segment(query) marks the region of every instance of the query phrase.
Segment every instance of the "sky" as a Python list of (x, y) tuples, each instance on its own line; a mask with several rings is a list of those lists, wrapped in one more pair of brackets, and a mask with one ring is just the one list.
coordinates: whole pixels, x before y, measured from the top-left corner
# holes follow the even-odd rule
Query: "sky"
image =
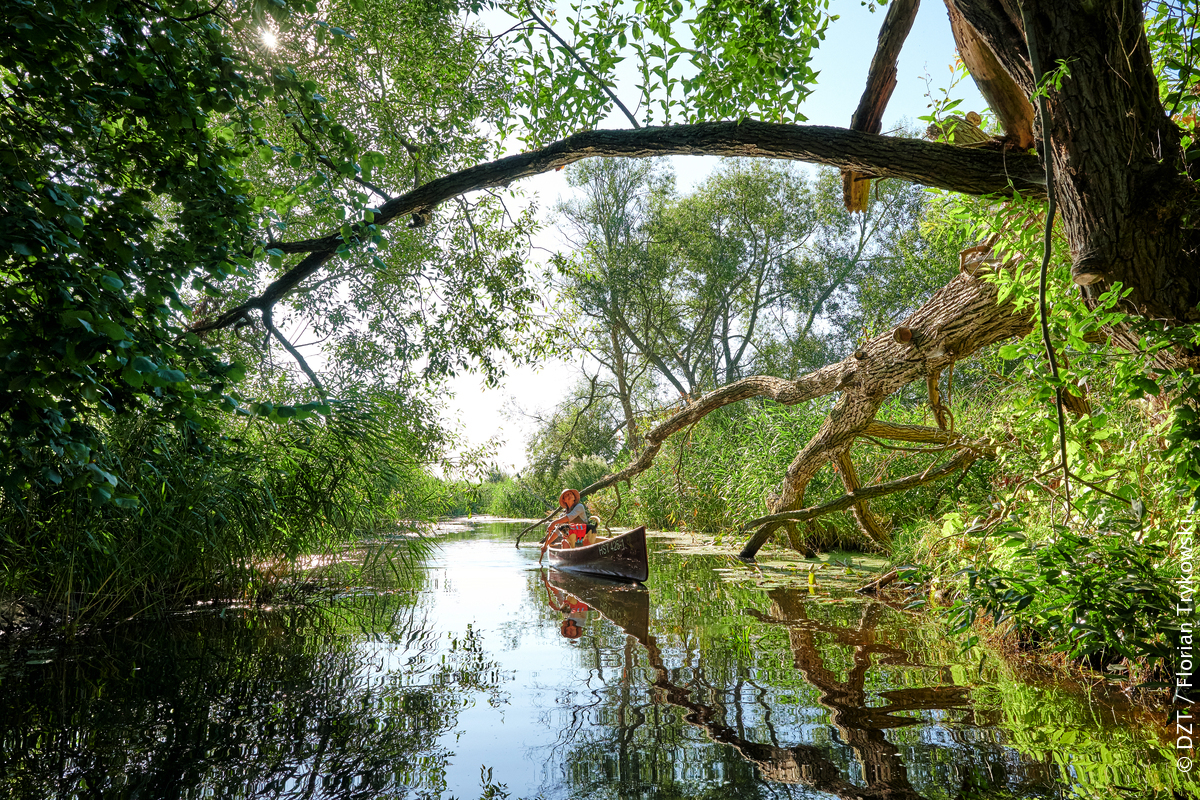
[[(477, 447), (492, 440), (497, 445), (495, 465), (512, 474), (525, 467), (525, 441), (533, 425), (523, 413), (549, 412), (562, 398), (579, 364), (549, 359), (536, 366), (514, 367), (499, 388), (486, 389), (477, 375), (461, 375), (451, 381), (443, 420), (458, 430), (464, 446)], [(830, 10), (841, 18), (832, 23), (813, 60), (819, 74), (816, 87), (800, 111), (808, 117), (808, 124), (847, 127), (863, 91), (885, 9), (872, 12), (858, 0), (833, 0)], [(955, 49), (944, 6), (930, 3), (921, 8), (898, 61), (898, 81), (883, 121), (884, 133), (903, 123), (925, 126), (916, 119), (928, 113), (929, 92), (939, 99), (951, 84)], [(545, 216), (559, 200), (571, 196), (564, 172), (553, 172), (522, 181), (523, 191), (536, 198)], [(714, 157), (673, 157), (672, 162), (680, 192), (684, 194), (706, 179), (720, 161)], [(986, 105), (968, 78), (951, 91), (952, 97), (965, 100), (956, 112), (985, 111)], [(534, 259), (539, 252), (565, 246), (550, 224), (535, 243)]]

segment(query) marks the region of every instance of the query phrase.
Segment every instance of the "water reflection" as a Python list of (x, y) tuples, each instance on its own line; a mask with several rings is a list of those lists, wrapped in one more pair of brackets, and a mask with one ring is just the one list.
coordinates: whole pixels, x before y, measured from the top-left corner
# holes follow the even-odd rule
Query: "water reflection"
[[(560, 630), (563, 637), (569, 639), (578, 639), (583, 633), (591, 608), (565, 588), (553, 586), (549, 578), (549, 571), (543, 570), (543, 582), (547, 591), (548, 603), (553, 610), (562, 614), (563, 618)], [(554, 571), (555, 582), (561, 582), (565, 573)]]
[[(912, 649), (896, 613), (878, 601), (857, 601), (840, 605), (818, 604), (801, 591), (777, 589), (767, 592), (768, 609), (747, 608), (744, 615), (767, 627), (753, 648), (761, 654), (776, 631), (786, 634), (787, 661), (810, 691), (800, 714), (787, 712), (797, 704), (782, 702), (780, 674), (755, 670), (736, 635), (723, 648), (712, 643), (698, 648), (688, 641), (692, 631), (667, 628), (665, 645), (653, 633), (649, 591), (555, 571), (543, 578), (552, 594), (597, 612), (627, 637), (619, 652), (620, 676), (604, 703), (571, 708), (572, 718), (592, 710), (592, 735), (582, 730), (569, 759), (572, 764), (592, 762), (597, 768), (567, 770), (577, 796), (637, 796), (677, 786), (680, 796), (812, 796), (888, 800), (915, 800), (938, 797), (1058, 797), (1065, 786), (1054, 769), (1006, 747), (993, 710), (975, 708), (969, 688), (955, 683), (948, 668), (929, 665)], [(703, 769), (688, 768), (697, 745), (683, 731), (671, 730), (677, 720), (702, 733), (706, 742), (724, 747), (710, 748)], [(630, 679), (644, 668), (649, 692), (640, 698)], [(615, 654), (619, 645), (609, 640), (597, 648)], [(907, 727), (916, 735), (894, 735)]]
[(127, 628), (84, 651), (59, 651), (54, 662), (42, 665), (7, 665), (0, 683), (0, 785), (15, 798), (111, 797), (150, 798), (191, 797), (373, 798), (421, 787), (416, 796), (440, 796), (449, 749), (441, 739), (453, 726), (465, 691), (497, 692), (504, 679), (472, 630), (447, 643), (417, 607), (378, 598), (342, 601), (336, 609), (246, 610), (195, 614), (166, 625)]
[[(898, 649), (877, 638), (878, 604), (865, 605), (859, 626), (853, 630), (808, 622), (803, 605), (792, 593), (777, 591), (773, 595), (774, 609), (787, 615), (773, 619), (754, 610), (756, 617), (788, 625), (797, 669), (822, 692), (819, 701), (828, 708), (843, 741), (851, 746), (866, 778), (865, 787), (842, 777), (842, 766), (834, 762), (824, 748), (803, 744), (784, 747), (778, 744), (778, 733), (771, 724), (767, 688), (745, 681), (754, 690), (749, 699), (766, 723), (772, 742), (747, 739), (744, 722), (734, 727), (725, 721), (731, 710), (736, 720), (744, 721), (748, 709), (742, 708), (742, 692), (731, 693), (733, 709), (703, 703), (699, 698), (721, 696), (726, 693), (706, 680), (703, 670), (692, 669), (687, 687), (673, 680), (656, 639), (649, 632), (649, 594), (643, 589), (607, 585), (591, 579), (554, 573), (559, 593), (573, 598), (578, 606), (588, 607), (582, 597), (641, 646), (652, 672), (653, 700), (685, 710), (684, 721), (704, 732), (711, 741), (732, 747), (768, 781), (809, 786), (846, 798), (920, 798), (910, 785), (898, 749), (883, 737), (884, 729), (919, 723), (918, 719), (892, 716), (893, 711), (965, 708), (967, 704), (963, 689), (957, 686), (908, 688), (886, 693), (891, 701), (888, 706), (868, 708), (863, 684), (874, 655), (883, 655), (895, 663), (906, 663)], [(826, 667), (812, 637), (816, 631), (833, 633), (840, 642), (850, 641), (855, 647), (855, 664), (844, 681)], [(629, 715), (635, 727), (644, 723), (645, 714)], [(619, 731), (618, 741), (627, 742), (632, 731)], [(627, 715), (619, 712), (618, 722)]]
[[(720, 561), (655, 552), (649, 588), (609, 584), (537, 568), (537, 550), (513, 550), (507, 528), (448, 534), (415, 587), (376, 585), (304, 609), (210, 609), (151, 625), (127, 626), (74, 648), (14, 646), (0, 656), (0, 796), (20, 798), (369, 798), (572, 798), (951, 798), (1114, 797), (1113, 784), (1180, 788), (1165, 748), (1142, 730), (1101, 725), (1085, 703), (1048, 688), (1003, 681), (955, 661), (956, 649), (882, 604), (725, 583), (716, 571)], [(480, 765), (492, 769), (489, 785), (480, 786)]]

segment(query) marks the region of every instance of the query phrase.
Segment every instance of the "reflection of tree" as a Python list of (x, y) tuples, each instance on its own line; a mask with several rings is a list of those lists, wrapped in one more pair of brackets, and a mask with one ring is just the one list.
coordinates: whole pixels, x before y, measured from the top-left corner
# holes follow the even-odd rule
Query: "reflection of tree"
[[(183, 624), (139, 629), (109, 641), (108, 653), (96, 657), (94, 642), (85, 659), (26, 668), (25, 674), (6, 678), (0, 704), (0, 794), (18, 797), (195, 797), (211, 790), (216, 797), (363, 798), (401, 794), (416, 785), (436, 796), (443, 788), (447, 752), (437, 739), (453, 727), (464, 696), (473, 691), (497, 692), (502, 677), (473, 631), (440, 642), (421, 618), (390, 600), (390, 616), (409, 613), (372, 643), (347, 633), (353, 612), (338, 620), (317, 609), (197, 615)], [(383, 613), (378, 602), (358, 616)]]
[[(899, 686), (880, 678), (879, 667), (925, 668), (904, 646), (904, 633), (887, 624), (887, 608), (874, 602), (862, 605), (854, 622), (838, 618), (851, 606), (823, 607), (818, 615), (800, 593), (784, 590), (769, 591), (770, 611), (749, 610), (745, 612), (770, 628), (786, 630), (792, 665), (817, 694), (817, 702), (829, 711), (830, 723), (855, 758), (850, 763), (839, 748), (815, 744), (781, 745), (772, 714), (774, 701), (768, 688), (741, 670), (736, 678), (719, 669), (714, 681), (711, 668), (689, 661), (683, 667), (669, 668), (657, 638), (649, 633), (648, 594), (572, 582), (571, 591), (628, 634), (622, 653), (623, 667), (620, 685), (613, 687), (599, 722), (600, 734), (594, 741), (573, 741), (572, 760), (590, 761), (594, 775), (597, 751), (617, 760), (622, 786), (647, 778), (645, 761), (670, 770), (672, 755), (686, 740), (662, 719), (663, 709), (681, 708), (684, 721), (702, 731), (708, 740), (729, 746), (708, 754), (727, 776), (742, 773), (752, 763), (765, 781), (811, 787), (840, 797), (885, 800), (918, 800), (924, 795), (912, 785), (912, 752), (903, 754), (884, 732), (927, 722), (915, 712), (948, 711), (964, 717), (962, 725), (975, 719), (965, 687), (951, 685)], [(636, 641), (645, 650), (650, 670), (651, 705), (640, 704), (630, 679), (639, 666), (631, 645)], [(747, 773), (728, 796), (763, 796), (772, 792)], [(599, 788), (597, 783), (571, 770), (572, 789), (578, 792)], [(1036, 786), (1049, 778), (1036, 768), (1016, 781)], [(725, 759), (731, 752), (742, 758), (743, 769)], [(985, 756), (997, 746), (979, 742)], [(704, 655), (718, 661), (720, 654), (711, 649)], [(973, 771), (961, 754), (955, 761)], [(637, 732), (643, 731), (643, 740), (635, 745)], [(758, 734), (746, 719), (757, 721)], [(980, 781), (995, 786), (993, 778)]]
[[(731, 746), (757, 766), (766, 780), (787, 783), (803, 783), (846, 798), (920, 798), (908, 783), (898, 750), (883, 737), (883, 729), (914, 723), (912, 719), (893, 717), (889, 711), (918, 708), (944, 708), (965, 703), (961, 689), (950, 687), (897, 691), (889, 694), (905, 696), (903, 700), (884, 708), (867, 708), (863, 683), (871, 663), (872, 647), (856, 649), (855, 665), (846, 681), (839, 681), (825, 666), (809, 630), (792, 639), (797, 668), (822, 692), (821, 703), (832, 711), (833, 721), (845, 741), (852, 746), (864, 767), (868, 786), (862, 788), (843, 777), (841, 767), (832, 760), (824, 748), (801, 744), (789, 748), (747, 740), (724, 721), (724, 712), (693, 700), (691, 691), (672, 682), (653, 636), (647, 636), (644, 641), (655, 676), (652, 684), (666, 702), (688, 710), (686, 721), (703, 729), (711, 739)], [(929, 695), (920, 699), (907, 695), (925, 692)], [(765, 699), (759, 701), (767, 709)]]
[[(822, 787), (841, 796), (892, 798), (914, 798), (919, 796), (911, 786), (897, 747), (885, 738), (883, 730), (919, 723), (918, 719), (894, 715), (898, 712), (961, 708), (969, 705), (964, 688), (956, 686), (908, 687), (880, 693), (889, 701), (884, 706), (869, 706), (865, 684), (867, 675), (877, 656), (880, 663), (913, 666), (906, 651), (888, 641), (878, 630), (882, 607), (874, 602), (864, 605), (858, 626), (851, 629), (810, 620), (805, 603), (795, 592), (770, 591), (773, 615), (768, 616), (752, 610), (748, 612), (765, 622), (787, 625), (795, 666), (821, 693), (819, 702), (831, 711), (831, 721), (845, 742), (852, 747), (863, 768), (866, 787)], [(839, 645), (853, 647), (853, 665), (843, 680), (826, 666), (815, 636), (817, 632), (829, 634)], [(805, 764), (797, 763), (799, 773), (785, 763), (784, 771), (775, 780), (813, 782), (804, 775)]]

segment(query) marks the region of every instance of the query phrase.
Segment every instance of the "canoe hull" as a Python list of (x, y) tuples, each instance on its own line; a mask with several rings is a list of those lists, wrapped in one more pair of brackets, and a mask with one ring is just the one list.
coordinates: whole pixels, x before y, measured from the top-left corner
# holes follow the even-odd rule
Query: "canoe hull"
[(601, 576), (626, 581), (644, 582), (648, 577), (648, 561), (644, 525), (628, 532), (586, 547), (568, 548), (548, 548), (550, 566), (557, 569)]

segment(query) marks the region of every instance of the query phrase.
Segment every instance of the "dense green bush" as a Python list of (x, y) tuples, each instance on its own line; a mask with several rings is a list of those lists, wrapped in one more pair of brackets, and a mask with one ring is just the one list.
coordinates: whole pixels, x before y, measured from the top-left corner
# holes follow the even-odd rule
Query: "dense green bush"
[[(1047, 328), (1057, 353), (1059, 377), (1051, 377), (1041, 330), (998, 349), (1003, 363), (986, 404), (988, 414), (973, 425), (1000, 445), (987, 503), (964, 508), (903, 538), (894, 554), (910, 580), (923, 585), (922, 594), (953, 599), (947, 612), (957, 630), (965, 632), (980, 618), (1013, 631), (1021, 643), (1044, 643), (1078, 661), (1144, 679), (1169, 673), (1176, 625), (1179, 538), (1172, 535), (1186, 520), (1185, 500), (1200, 487), (1193, 461), (1198, 380), (1192, 372), (1152, 369), (1155, 353), (1167, 348), (1196, 349), (1193, 330), (1167, 330), (1124, 313), (1127, 292), (1118, 284), (1089, 309), (1068, 284), (1069, 254), (1052, 253)], [(1017, 253), (1038, 252), (1040, 208), (1011, 204), (995, 219), (983, 218), (983, 231), (1008, 231)], [(1032, 309), (1038, 302), (1038, 269), (1027, 262), (993, 276), (1002, 297)], [(1142, 336), (1138, 353), (1109, 343), (1103, 332), (1105, 325)], [(1060, 428), (1056, 392), (1067, 409)]]

